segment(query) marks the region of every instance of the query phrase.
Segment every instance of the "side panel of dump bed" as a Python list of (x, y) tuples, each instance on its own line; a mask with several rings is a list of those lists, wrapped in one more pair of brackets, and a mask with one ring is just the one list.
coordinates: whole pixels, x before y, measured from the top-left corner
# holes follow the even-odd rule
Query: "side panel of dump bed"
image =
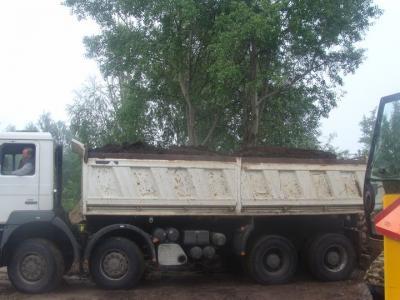
[(238, 190), (237, 165), (235, 161), (226, 162), (214, 161), (162, 160), (122, 159), (107, 160), (89, 159), (88, 163), (84, 164), (83, 195), (84, 213), (88, 214), (171, 215), (187, 215), (230, 214), (234, 213), (238, 197)]
[(266, 215), (274, 215), (350, 213), (362, 212), (362, 193), (365, 165), (359, 164), (339, 163), (331, 164), (295, 162), (269, 162), (237, 158), (230, 158), (223, 161), (162, 159), (128, 159), (114, 158), (108, 159), (90, 158), (83, 165), (83, 214), (88, 215)]
[(365, 170), (365, 165), (341, 164), (303, 164), (299, 163), (293, 164), (243, 162), (241, 176), (241, 204), (243, 213), (252, 215), (263, 214), (309, 214), (362, 212), (362, 193)]

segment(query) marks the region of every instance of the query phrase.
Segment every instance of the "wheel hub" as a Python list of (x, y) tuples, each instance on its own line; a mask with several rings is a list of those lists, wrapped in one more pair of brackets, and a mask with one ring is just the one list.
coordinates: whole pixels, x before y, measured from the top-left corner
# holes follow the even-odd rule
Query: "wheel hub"
[(26, 256), (25, 256), (20, 265), (20, 272), (22, 276), (25, 280), (33, 282), (41, 279), (45, 273), (46, 267), (46, 262), (43, 257), (37, 254), (30, 254)]
[(338, 245), (336, 245), (327, 249), (324, 255), (324, 261), (325, 267), (329, 269), (330, 271), (337, 272), (341, 271), (346, 266), (348, 262), (348, 258), (347, 254), (345, 250), (342, 246)]
[(340, 262), (340, 254), (338, 252), (334, 251), (331, 251), (327, 253), (327, 260), (328, 264), (332, 265), (333, 266), (338, 266)]
[(269, 268), (270, 268), (274, 270), (278, 269), (281, 263), (281, 260), (278, 254), (273, 253), (268, 255), (267, 254), (266, 263)]
[(126, 273), (128, 269), (128, 262), (127, 258), (123, 253), (117, 252), (110, 252), (103, 257), (102, 264), (102, 269), (105, 275), (110, 278), (115, 279), (123, 277)]

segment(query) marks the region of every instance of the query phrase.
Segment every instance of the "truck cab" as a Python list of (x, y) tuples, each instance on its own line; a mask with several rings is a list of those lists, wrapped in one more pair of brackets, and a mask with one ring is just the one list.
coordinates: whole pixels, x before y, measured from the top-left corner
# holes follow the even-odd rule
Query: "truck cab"
[[(8, 266), (8, 274), (13, 286), (22, 291), (32, 293), (47, 291), (53, 288), (59, 283), (63, 273), (69, 269), (73, 262), (79, 260), (79, 246), (66, 220), (60, 212), (61, 171), (60, 158), (63, 149), (57, 147), (49, 133), (29, 132), (0, 133), (0, 266)], [(31, 170), (25, 174), (20, 172), (26, 158), (32, 165)], [(23, 157), (23, 152), (29, 152), (28, 158)]]
[[(54, 172), (54, 151), (55, 147), (50, 133), (30, 133), (18, 132), (16, 133), (0, 133), (0, 164), (1, 168), (0, 173), (0, 224), (6, 224), (12, 212), (17, 211), (53, 210)], [(24, 149), (31, 149), (34, 168), (30, 174), (24, 175), (14, 175), (13, 173), (18, 169), (22, 159), (22, 153)]]

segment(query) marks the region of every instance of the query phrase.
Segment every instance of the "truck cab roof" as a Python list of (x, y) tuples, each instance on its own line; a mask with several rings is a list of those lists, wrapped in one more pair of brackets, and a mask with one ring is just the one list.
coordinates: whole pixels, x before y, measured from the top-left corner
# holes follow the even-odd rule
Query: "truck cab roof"
[(47, 132), (2, 132), (4, 133), (0, 133), (0, 139), (13, 140), (53, 140), (51, 134)]

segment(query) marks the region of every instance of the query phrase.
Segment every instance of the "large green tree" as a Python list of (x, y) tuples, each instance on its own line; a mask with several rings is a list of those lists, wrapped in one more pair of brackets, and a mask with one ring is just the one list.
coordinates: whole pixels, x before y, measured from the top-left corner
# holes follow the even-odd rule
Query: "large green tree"
[(362, 61), (363, 51), (356, 46), (379, 11), (370, 0), (320, 0), (298, 1), (282, 0), (278, 1), (192, 0), (66, 0), (66, 3), (79, 18), (92, 17), (101, 27), (100, 34), (84, 39), (90, 56), (97, 59), (106, 78), (112, 78), (118, 85), (121, 104), (119, 108), (118, 123), (130, 130), (140, 130), (136, 136), (163, 144), (207, 145), (219, 149), (230, 149), (240, 145), (272, 144), (310, 147), (315, 146), (320, 117), (325, 117), (336, 104), (343, 75), (356, 69)]
[[(360, 0), (350, 1), (228, 1), (223, 13), (218, 16), (216, 23), (217, 33), (214, 38), (213, 51), (216, 55), (216, 63), (212, 66), (213, 74), (222, 90), (222, 94), (231, 98), (237, 97), (242, 109), (242, 124), (243, 140), (245, 144), (254, 145), (264, 137), (268, 137), (275, 132), (261, 132), (262, 123), (282, 108), (288, 117), (280, 116), (284, 121), (282, 127), (289, 126), (291, 131), (300, 127), (314, 129), (318, 126), (317, 120), (321, 117), (326, 117), (338, 98), (337, 87), (342, 85), (342, 74), (354, 71), (361, 62), (363, 50), (356, 47), (355, 43), (361, 39), (371, 20), (379, 11), (371, 5), (371, 1)], [(297, 115), (297, 120), (314, 120), (314, 124), (291, 121), (289, 116)]]
[(115, 106), (106, 87), (100, 83), (94, 78), (90, 78), (84, 83), (80, 89), (75, 91), (75, 95), (73, 103), (67, 106), (67, 110), (70, 118), (70, 128), (74, 136), (87, 145), (93, 147), (106, 142), (110, 136), (115, 135), (115, 123), (116, 103)]

